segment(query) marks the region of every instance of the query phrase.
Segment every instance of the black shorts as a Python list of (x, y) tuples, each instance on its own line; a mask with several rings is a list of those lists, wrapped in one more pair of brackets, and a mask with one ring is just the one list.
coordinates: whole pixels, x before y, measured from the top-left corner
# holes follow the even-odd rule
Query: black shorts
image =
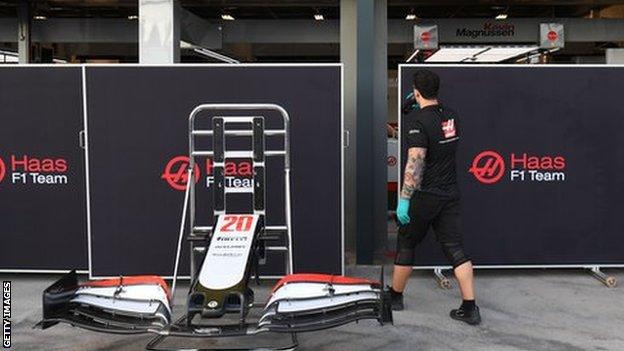
[(460, 214), (460, 201), (458, 197), (449, 197), (423, 192), (415, 192), (411, 198), (409, 211), (410, 221), (407, 225), (399, 225), (397, 243), (397, 255), (395, 263), (409, 265), (413, 258), (414, 249), (426, 236), (430, 228), (433, 228), (437, 241), (441, 243), (462, 243), (462, 236), (460, 230), (461, 217)]

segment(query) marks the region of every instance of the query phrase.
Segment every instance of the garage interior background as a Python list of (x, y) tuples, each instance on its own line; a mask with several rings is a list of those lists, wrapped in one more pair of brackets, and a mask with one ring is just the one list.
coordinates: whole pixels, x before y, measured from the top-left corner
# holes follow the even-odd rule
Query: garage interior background
[[(0, 1), (0, 63), (119, 63), (288, 62), (341, 62), (345, 64), (344, 78), (345, 140), (350, 145), (346, 150), (345, 186), (347, 255), (352, 260), (357, 256), (358, 263), (370, 263), (382, 257), (388, 243), (386, 150), (387, 146), (386, 124), (396, 122), (397, 91), (397, 68), (399, 63), (426, 61), (442, 50), (481, 49), (493, 46), (498, 48), (539, 47), (539, 24), (544, 23), (563, 23), (566, 44), (556, 51), (528, 50), (516, 56), (498, 56), (494, 63), (545, 64), (568, 63), (585, 64), (624, 63), (624, 5), (619, 1), (542, 1), (538, 0), (497, 2), (487, 1), (320, 0), (278, 1), (241, 0), (224, 1), (174, 0), (161, 1), (158, 5), (146, 0), (68, 0)], [(414, 25), (437, 25), (439, 49), (415, 51)], [(478, 32), (493, 26), (500, 35), (482, 36)]]

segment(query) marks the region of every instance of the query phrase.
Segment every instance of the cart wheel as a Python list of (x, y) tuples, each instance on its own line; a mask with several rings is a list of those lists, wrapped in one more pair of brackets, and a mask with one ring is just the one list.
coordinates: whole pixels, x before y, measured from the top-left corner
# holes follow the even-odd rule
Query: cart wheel
[(608, 276), (605, 281), (605, 285), (610, 288), (613, 288), (617, 286), (617, 280), (616, 278), (612, 276)]
[(452, 288), (452, 284), (451, 280), (450, 280), (446, 278), (438, 280), (438, 282), (439, 286), (443, 289), (450, 289)]

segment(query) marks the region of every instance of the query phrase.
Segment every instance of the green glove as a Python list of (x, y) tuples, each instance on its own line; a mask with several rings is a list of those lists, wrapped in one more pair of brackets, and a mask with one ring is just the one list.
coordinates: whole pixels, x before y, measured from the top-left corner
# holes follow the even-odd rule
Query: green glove
[(412, 91), (411, 93), (407, 95), (402, 105), (401, 110), (403, 114), (407, 114), (414, 110), (419, 108), (419, 106), (414, 97), (414, 95)]
[(401, 225), (407, 225), (410, 221), (409, 213), (409, 209), (410, 199), (400, 198), (397, 205), (396, 213), (398, 220)]

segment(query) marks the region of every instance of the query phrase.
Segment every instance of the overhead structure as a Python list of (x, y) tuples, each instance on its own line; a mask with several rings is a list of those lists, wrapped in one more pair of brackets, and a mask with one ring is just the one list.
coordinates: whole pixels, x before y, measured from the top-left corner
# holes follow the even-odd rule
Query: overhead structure
[(191, 50), (196, 53), (204, 57), (216, 60), (220, 62), (228, 63), (233, 64), (239, 64), (240, 61), (228, 56), (224, 55), (212, 50), (196, 45), (183, 41), (180, 42), (180, 48), (186, 50)]
[(170, 64), (180, 62), (180, 6), (178, 0), (163, 0), (159, 1), (145, 0), (139, 0), (139, 62), (143, 64)]
[(438, 25), (414, 25), (414, 49), (421, 49), (430, 50), (438, 48)]
[(8, 51), (0, 50), (0, 63), (18, 63), (19, 61), (18, 53)]
[[(541, 55), (559, 50), (565, 46), (564, 23), (539, 23), (539, 26), (534, 23), (522, 23), (525, 30), (520, 36), (520, 29), (515, 22), (502, 20), (479, 22), (471, 21), (459, 27), (454, 23), (442, 20), (437, 20), (433, 22), (418, 23), (413, 26), (414, 53), (410, 55), (406, 62), (410, 62), (414, 58), (429, 63), (499, 63), (516, 59), (516, 62), (524, 61), (530, 62)], [(529, 35), (528, 29), (534, 30), (539, 29), (539, 35)], [(440, 40), (447, 45), (439, 45)]]
[(503, 62), (518, 57), (535, 53), (540, 49), (536, 46), (505, 46), (484, 45), (480, 46), (448, 46), (442, 47), (432, 55), (427, 58), (424, 62), (431, 63), (492, 63)]
[(540, 23), (540, 47), (546, 49), (563, 48), (565, 43), (564, 29), (564, 25), (559, 23)]

